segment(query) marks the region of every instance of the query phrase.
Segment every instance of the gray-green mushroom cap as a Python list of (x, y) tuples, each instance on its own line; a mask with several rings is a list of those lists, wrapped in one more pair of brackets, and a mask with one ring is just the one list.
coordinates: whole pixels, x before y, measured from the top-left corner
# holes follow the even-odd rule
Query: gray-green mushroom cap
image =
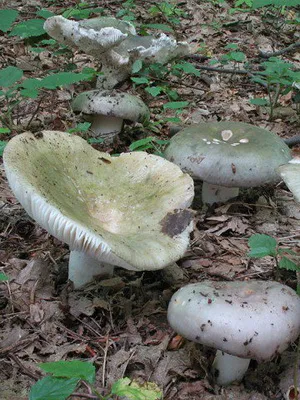
[(92, 90), (90, 91), (81, 93), (72, 101), (72, 107), (75, 112), (80, 112), (93, 115), (104, 115), (104, 116), (120, 118), (135, 122), (142, 122), (147, 119), (149, 119), (150, 113), (148, 108), (142, 100), (136, 96), (115, 90), (110, 91), (106, 90)]
[(93, 91), (84, 92), (80, 94), (73, 100), (72, 105), (73, 111), (92, 116), (92, 122), (91, 129), (96, 136), (106, 139), (106, 142), (112, 141), (115, 136), (122, 130), (124, 120), (128, 120), (134, 122), (144, 122), (149, 119), (150, 113), (148, 108), (142, 100), (133, 95), (115, 90), (110, 91), (104, 90), (91, 90)]
[(191, 214), (187, 209), (193, 199), (193, 184), (190, 177), (182, 172), (178, 167), (160, 157), (141, 152), (122, 154), (118, 157), (112, 157), (105, 153), (98, 152), (79, 137), (56, 131), (45, 131), (35, 135), (28, 132), (17, 136), (8, 143), (4, 153), (4, 165), (8, 181), (16, 197), (28, 213), (33, 218), (52, 235), (69, 244), (72, 251), (81, 252), (96, 260), (134, 270), (153, 270), (162, 268), (176, 261), (184, 254), (189, 242), (189, 233), (192, 229)]
[(234, 282), (215, 282), (205, 281), (200, 283), (190, 284), (178, 290), (171, 299), (168, 310), (168, 320), (173, 329), (187, 339), (210, 346), (237, 358), (246, 359), (252, 358), (258, 361), (267, 361), (284, 351), (298, 336), (300, 332), (300, 297), (289, 287), (276, 282), (264, 281)]
[(210, 123), (201, 123), (185, 128), (173, 137), (165, 152), (166, 158), (180, 166), (184, 171), (189, 173), (196, 179), (202, 180), (207, 184), (230, 188), (249, 187), (259, 186), (263, 184), (277, 182), (279, 177), (276, 170), (280, 165), (285, 164), (292, 158), (290, 150), (283, 140), (273, 133), (264, 129), (248, 124), (237, 122), (212, 122)]

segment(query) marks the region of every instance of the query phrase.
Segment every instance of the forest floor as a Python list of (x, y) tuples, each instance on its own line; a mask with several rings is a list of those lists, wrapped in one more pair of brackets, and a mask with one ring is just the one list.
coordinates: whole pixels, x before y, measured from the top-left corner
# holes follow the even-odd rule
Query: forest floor
[[(93, 361), (97, 368), (96, 388), (104, 393), (120, 377), (126, 376), (144, 381), (156, 382), (163, 391), (165, 400), (201, 399), (206, 400), (236, 399), (243, 400), (283, 399), (283, 394), (292, 378), (296, 347), (290, 347), (282, 356), (260, 365), (253, 361), (242, 383), (224, 389), (212, 384), (209, 373), (214, 351), (178, 338), (167, 323), (166, 314), (168, 303), (175, 290), (187, 283), (206, 279), (231, 281), (248, 279), (279, 280), (295, 289), (297, 282), (294, 271), (276, 270), (273, 258), (252, 259), (248, 257), (248, 238), (255, 233), (270, 234), (284, 247), (300, 254), (300, 207), (282, 182), (277, 185), (242, 191), (240, 197), (223, 205), (212, 207), (199, 206), (199, 194), (194, 204), (195, 218), (190, 248), (183, 259), (178, 262), (178, 272), (160, 271), (137, 273), (117, 268), (114, 278), (92, 283), (82, 290), (73, 291), (67, 280), (68, 247), (53, 237), (31, 220), (10, 191), (2, 168), (0, 172), (0, 270), (9, 276), (9, 281), (1, 284), (0, 301), (0, 400), (26, 400), (30, 387), (42, 376), (38, 362), (78, 359)], [(176, 5), (184, 13), (178, 17), (180, 23), (175, 26), (177, 39), (190, 41), (200, 58), (185, 58), (196, 67), (209, 66), (210, 58), (219, 59), (227, 53), (226, 44), (235, 43), (255, 69), (264, 60), (260, 54), (283, 49), (300, 39), (299, 24), (286, 23), (288, 10), (279, 13), (275, 10), (238, 11), (232, 12), (234, 2), (184, 0)], [(249, 103), (250, 97), (266, 97), (266, 88), (252, 81), (247, 74), (214, 72), (203, 70), (200, 77), (185, 74), (179, 78), (174, 76), (168, 82), (169, 87), (177, 90), (181, 100), (190, 102), (180, 115), (183, 125), (200, 122), (227, 120), (246, 122), (269, 129), (285, 139), (299, 133), (300, 117), (296, 112), (291, 92), (280, 97), (280, 105), (272, 121), (264, 108)], [(80, 122), (70, 109), (70, 101), (74, 93), (91, 88), (89, 82), (53, 91), (42, 98), (24, 100), (13, 112), (15, 127), (11, 132), (11, 137), (25, 129), (30, 121), (30, 129), (68, 130)], [(68, 62), (60, 55), (54, 55), (48, 50), (38, 53), (29, 52), (30, 42), (3, 33), (0, 37), (0, 64), (2, 68), (13, 65), (23, 69), (26, 77), (38, 77), (61, 68)], [(33, 18), (37, 10), (45, 8), (59, 15), (63, 9), (77, 6), (75, 1), (14, 0), (5, 2), (2, 8), (18, 9), (24, 19)], [(166, 139), (170, 138), (170, 124), (160, 123), (160, 133), (146, 132), (139, 127), (127, 127), (125, 133), (111, 148), (97, 147), (113, 153), (127, 151), (131, 142), (151, 135)], [(161, 121), (162, 105), (168, 101), (167, 96), (152, 97), (140, 87), (133, 88), (131, 82), (124, 82), (121, 89), (138, 93), (150, 107), (152, 121)], [(166, 15), (152, 15), (149, 11), (156, 1), (136, 1), (134, 11), (137, 23), (166, 23)], [(104, 8), (105, 14), (115, 16), (124, 2), (113, 0), (98, 0), (96, 6)], [(94, 65), (91, 57), (77, 53), (73, 58), (79, 67)], [(292, 50), (281, 57), (299, 67), (300, 53)], [(244, 68), (243, 63), (230, 63), (213, 65), (219, 68)], [(164, 117), (174, 115), (174, 111), (168, 109)], [(299, 155), (300, 149), (295, 146), (292, 152)]]

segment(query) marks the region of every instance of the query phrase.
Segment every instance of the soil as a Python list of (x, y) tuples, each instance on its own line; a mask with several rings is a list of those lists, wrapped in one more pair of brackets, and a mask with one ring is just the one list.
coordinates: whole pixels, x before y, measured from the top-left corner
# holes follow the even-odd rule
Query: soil
[[(295, 272), (276, 269), (273, 258), (252, 259), (248, 257), (248, 238), (255, 233), (264, 233), (274, 236), (279, 244), (300, 254), (300, 207), (283, 183), (242, 191), (237, 199), (210, 207), (201, 206), (199, 193), (202, 185), (197, 183), (194, 205), (194, 226), (189, 250), (176, 266), (159, 271), (136, 273), (117, 268), (113, 278), (94, 282), (81, 290), (74, 291), (67, 279), (68, 247), (47, 233), (29, 217), (10, 191), (2, 167), (0, 179), (0, 270), (9, 276), (9, 281), (0, 285), (0, 400), (25, 400), (31, 387), (42, 375), (38, 362), (78, 359), (92, 361), (97, 368), (96, 388), (105, 395), (115, 380), (125, 376), (144, 382), (156, 382), (163, 391), (165, 400), (222, 400), (229, 399), (248, 400), (281, 399), (291, 383), (296, 354), (296, 345), (291, 346), (284, 354), (267, 363), (259, 365), (253, 360), (243, 382), (223, 389), (214, 384), (210, 372), (215, 351), (184, 340), (171, 330), (166, 318), (168, 302), (175, 291), (186, 283), (205, 280), (247, 280), (251, 279), (276, 280), (296, 289), (297, 279)], [(197, 57), (186, 58), (197, 67), (209, 66), (208, 58), (219, 58), (226, 53), (225, 45), (236, 42), (256, 69), (263, 60), (260, 52), (273, 52), (287, 47), (299, 38), (299, 24), (285, 24), (286, 15), (268, 15), (262, 10), (230, 13), (234, 2), (185, 0), (177, 5), (184, 12), (176, 29), (178, 39), (187, 40), (198, 50)], [(180, 78), (173, 77), (170, 86), (178, 91), (181, 100), (190, 102), (180, 117), (184, 125), (197, 122), (228, 120), (246, 122), (269, 129), (285, 139), (299, 133), (299, 119), (291, 92), (282, 97), (274, 119), (270, 121), (265, 110), (249, 103), (251, 97), (266, 96), (265, 88), (250, 80), (249, 76), (237, 73), (231, 74), (203, 70), (200, 78), (186, 74)], [(71, 112), (70, 101), (74, 93), (92, 88), (91, 82), (44, 93), (37, 99), (29, 99), (21, 103), (13, 112), (14, 128), (8, 138), (27, 129), (38, 131), (42, 129), (65, 130), (73, 128), (80, 119)], [(33, 43), (3, 33), (0, 37), (1, 54), (0, 63), (2, 68), (12, 64), (23, 69), (26, 77), (38, 77), (66, 66), (70, 61), (61, 55), (55, 55), (46, 50), (36, 54), (29, 50)], [(77, 6), (75, 1), (60, 2), (41, 0), (14, 0), (5, 2), (2, 8), (19, 9), (23, 20), (33, 18), (37, 9), (46, 8), (60, 15), (65, 8)], [(96, 145), (99, 149), (114, 153), (125, 152), (133, 141), (155, 134), (143, 131), (140, 125), (126, 126), (124, 134), (112, 146)], [(161, 121), (162, 105), (168, 101), (166, 96), (152, 97), (138, 87), (134, 89), (129, 81), (122, 84), (122, 90), (140, 94), (151, 110), (152, 121)], [(152, 16), (148, 11), (155, 1), (136, 1), (134, 11), (138, 23), (166, 23), (163, 15)], [(105, 14), (115, 16), (123, 2), (112, 0), (99, 0), (96, 6), (105, 8)], [(73, 61), (79, 67), (94, 66), (92, 58), (75, 52)], [(300, 55), (296, 50), (283, 54), (283, 59), (292, 62), (299, 68)], [(166, 139), (170, 137), (170, 124), (160, 123), (157, 137)], [(300, 149), (294, 146), (293, 153), (299, 156)], [(174, 112), (168, 110), (167, 116), (174, 116)], [(219, 67), (234, 68), (233, 64)]]

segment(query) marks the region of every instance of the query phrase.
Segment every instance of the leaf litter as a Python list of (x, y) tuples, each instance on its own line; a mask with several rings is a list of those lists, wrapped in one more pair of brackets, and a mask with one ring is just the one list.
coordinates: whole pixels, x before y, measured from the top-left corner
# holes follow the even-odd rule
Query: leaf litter
[[(168, 325), (166, 318), (167, 305), (174, 291), (186, 283), (206, 279), (221, 280), (274, 279), (274, 262), (271, 257), (260, 259), (248, 259), (247, 238), (254, 233), (267, 233), (284, 242), (285, 246), (299, 253), (300, 209), (282, 183), (270, 192), (267, 187), (244, 192), (239, 199), (220, 206), (205, 209), (194, 206), (197, 211), (190, 249), (177, 265), (161, 271), (138, 273), (116, 269), (115, 277), (103, 282), (93, 282), (85, 290), (74, 292), (66, 283), (67, 247), (51, 236), (30, 219), (11, 193), (1, 169), (0, 184), (0, 267), (11, 279), (0, 288), (0, 376), (2, 383), (0, 400), (26, 399), (30, 387), (41, 375), (38, 362), (78, 359), (92, 361), (97, 367), (97, 388), (109, 388), (116, 380), (126, 376), (144, 381), (155, 381), (163, 390), (165, 400), (201, 399), (206, 400), (250, 400), (281, 399), (291, 379), (291, 370), (294, 360), (286, 362), (287, 352), (281, 358), (260, 366), (253, 363), (242, 384), (226, 388), (215, 387), (210, 383), (209, 368), (213, 359), (213, 350), (179, 339)], [(227, 75), (202, 71), (205, 78), (185, 77), (183, 83), (174, 80), (174, 84), (184, 83), (178, 90), (182, 99), (190, 102), (190, 108), (183, 113), (183, 120), (186, 124), (206, 121), (233, 120), (256, 124), (271, 130), (283, 137), (297, 133), (299, 125), (293, 116), (279, 113), (274, 121), (268, 121), (264, 111), (249, 103), (249, 91), (254, 97), (264, 92), (242, 75)], [(188, 0), (181, 5), (188, 14), (178, 29), (181, 38), (189, 38), (196, 48), (205, 42), (207, 54), (219, 59), (225, 52), (224, 48), (228, 43), (237, 42), (249, 59), (257, 56), (258, 50), (265, 52), (276, 50), (290, 44), (291, 32), (283, 30), (280, 38), (270, 23), (268, 36), (260, 14), (248, 16), (245, 12), (228, 13), (231, 3), (200, 2)], [(72, 84), (68, 90), (58, 90), (46, 98), (35, 118), (33, 129), (67, 129), (76, 123), (68, 103), (75, 90)], [(8, 65), (13, 64), (17, 54), (19, 64), (29, 76), (38, 77), (41, 70), (59, 69), (61, 60), (45, 51), (37, 55), (27, 51), (22, 41), (17, 42), (3, 34), (0, 45), (5, 47), (5, 58)], [(30, 120), (27, 115), (35, 110), (35, 101), (29, 100), (20, 106), (14, 118), (17, 124), (16, 133), (23, 130)], [(39, 7), (47, 8), (49, 4), (43, 1), (15, 1), (8, 6), (21, 9), (29, 15)], [(126, 131), (124, 138), (108, 151), (126, 151), (131, 141), (142, 138)], [(94, 66), (92, 59), (76, 52), (73, 59), (82, 66)], [(297, 280), (294, 275), (282, 272), (280, 279), (295, 289)], [(114, 16), (121, 5), (118, 1), (100, 2), (107, 7)], [(137, 16), (148, 17), (147, 9), (137, 1)], [(149, 98), (149, 104), (160, 109), (164, 101)], [(284, 106), (291, 106), (291, 96), (281, 98)], [(50, 10), (60, 14), (61, 6), (54, 4)], [(169, 138), (168, 129), (163, 126), (162, 137)], [(298, 63), (296, 55), (291, 55), (293, 62)], [(72, 1), (63, 6), (73, 6)], [(123, 89), (130, 87), (125, 83)], [(202, 65), (194, 62), (195, 67)]]

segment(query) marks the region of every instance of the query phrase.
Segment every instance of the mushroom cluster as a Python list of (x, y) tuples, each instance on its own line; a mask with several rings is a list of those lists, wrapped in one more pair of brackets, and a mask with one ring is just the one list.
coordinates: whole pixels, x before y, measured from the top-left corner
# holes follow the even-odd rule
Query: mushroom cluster
[(159, 37), (147, 36), (138, 36), (133, 25), (128, 22), (109, 17), (101, 17), (79, 21), (73, 21), (60, 16), (53, 16), (46, 20), (44, 27), (48, 34), (59, 42), (81, 50), (94, 57), (101, 62), (101, 69), (102, 75), (98, 76), (97, 85), (98, 91), (87, 92), (80, 95), (73, 101), (73, 108), (75, 112), (79, 111), (86, 114), (93, 114), (93, 123), (91, 127), (95, 137), (105, 138), (106, 144), (110, 143), (117, 134), (121, 131), (124, 119), (136, 122), (142, 122), (149, 118), (150, 113), (146, 105), (138, 97), (120, 92), (114, 89), (119, 83), (127, 79), (130, 75), (133, 63), (137, 60), (141, 60), (146, 64), (157, 62), (164, 64), (177, 57), (184, 56), (190, 53), (189, 45), (185, 42), (178, 42), (162, 33)]
[(97, 83), (97, 87), (101, 89), (113, 89), (116, 85), (129, 77), (133, 63), (138, 59), (147, 64), (157, 62), (164, 64), (175, 58), (182, 57), (189, 54), (191, 50), (189, 46), (186, 42), (178, 42), (162, 33), (158, 37), (150, 36), (141, 36), (137, 35), (134, 27), (130, 22), (120, 21), (111, 17), (100, 17), (87, 20), (77, 21), (69, 20), (61, 16), (52, 16), (45, 21), (44, 28), (48, 34), (59, 42), (81, 50), (87, 54), (91, 55), (101, 62), (101, 70), (104, 75), (100, 77)]
[(192, 229), (192, 215), (188, 208), (193, 198), (193, 180), (175, 165), (160, 157), (142, 152), (125, 153), (115, 157), (96, 151), (83, 138), (56, 131), (44, 131), (35, 135), (28, 132), (14, 137), (5, 148), (3, 159), (8, 181), (16, 197), (31, 217), (50, 233), (70, 246), (69, 277), (77, 288), (92, 280), (95, 275), (104, 276), (113, 272), (113, 266), (118, 266), (137, 271), (161, 269), (173, 263), (183, 255), (189, 243), (189, 234)]
[(279, 136), (262, 128), (245, 123), (225, 121), (221, 122), (201, 123), (185, 128), (173, 136), (165, 152), (166, 158), (180, 166), (184, 171), (189, 173), (196, 179), (203, 181), (202, 194), (203, 203), (211, 204), (225, 201), (237, 196), (241, 187), (245, 188), (257, 186), (268, 183), (273, 183), (279, 180), (277, 169), (280, 165), (288, 163), (291, 158), (291, 153), (289, 148)]
[(300, 335), (300, 297), (289, 287), (276, 282), (264, 281), (234, 282), (218, 282), (204, 281), (200, 283), (190, 284), (178, 290), (171, 299), (168, 310), (168, 319), (172, 328), (185, 338), (218, 349), (213, 366), (217, 384), (226, 385), (234, 381), (241, 380), (247, 370), (251, 358), (260, 362), (270, 360), (285, 350)]

